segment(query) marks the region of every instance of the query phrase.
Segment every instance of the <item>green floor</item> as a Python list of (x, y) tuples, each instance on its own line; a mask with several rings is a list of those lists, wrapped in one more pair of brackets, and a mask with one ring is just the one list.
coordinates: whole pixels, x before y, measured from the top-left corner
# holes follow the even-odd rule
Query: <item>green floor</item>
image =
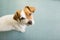
[[(60, 40), (60, 0), (0, 0), (0, 16), (6, 15), (9, 14), (16, 13), (14, 12), (18, 9), (22, 9), (25, 5), (31, 5), (35, 7), (36, 7), (36, 12), (34, 14), (35, 24), (33, 26), (29, 27), (28, 26), (25, 33), (23, 33), (15, 31), (4, 32), (0, 32), (0, 40)], [(30, 4), (26, 4), (26, 1), (30, 2), (28, 3)]]

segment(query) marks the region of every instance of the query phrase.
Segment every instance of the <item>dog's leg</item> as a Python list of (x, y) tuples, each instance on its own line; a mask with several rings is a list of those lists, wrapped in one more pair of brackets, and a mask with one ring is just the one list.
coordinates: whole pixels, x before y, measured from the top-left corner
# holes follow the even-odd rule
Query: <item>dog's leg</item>
[(21, 32), (25, 32), (26, 26), (20, 26), (20, 28)]
[(22, 26), (21, 24), (19, 27), (20, 29), (17, 31), (25, 32), (26, 26), (27, 25)]
[(15, 25), (15, 30), (23, 32), (25, 32), (25, 30), (26, 26), (19, 26)]

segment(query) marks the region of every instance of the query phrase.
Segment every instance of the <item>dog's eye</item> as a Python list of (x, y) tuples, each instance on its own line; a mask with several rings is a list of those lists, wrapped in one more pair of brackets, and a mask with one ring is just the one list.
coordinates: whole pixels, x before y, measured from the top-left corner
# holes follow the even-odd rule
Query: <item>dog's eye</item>
[(30, 17), (32, 14), (29, 14)]

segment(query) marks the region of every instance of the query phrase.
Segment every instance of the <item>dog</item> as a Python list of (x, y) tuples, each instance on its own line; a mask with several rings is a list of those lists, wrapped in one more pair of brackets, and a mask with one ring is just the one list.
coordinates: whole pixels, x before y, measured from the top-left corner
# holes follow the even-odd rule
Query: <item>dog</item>
[(0, 17), (0, 33), (1, 31), (5, 31), (16, 30), (21, 32), (25, 32), (26, 27), (31, 25), (34, 24), (33, 15), (31, 15), (35, 12), (35, 8), (31, 6), (25, 6), (24, 9), (20, 10), (18, 10), (14, 13), (16, 14), (8, 15), (7, 15)]

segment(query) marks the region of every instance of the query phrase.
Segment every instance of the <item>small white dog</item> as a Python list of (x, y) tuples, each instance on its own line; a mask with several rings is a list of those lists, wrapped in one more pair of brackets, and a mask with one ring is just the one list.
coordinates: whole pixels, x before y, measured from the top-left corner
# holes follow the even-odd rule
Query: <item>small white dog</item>
[(17, 10), (15, 14), (9, 15), (4, 16), (0, 17), (0, 31), (6, 31), (15, 30), (23, 32), (25, 32), (25, 30), (26, 26), (31, 25), (34, 23), (33, 17), (32, 14), (35, 10), (35, 8), (31, 6), (25, 6), (23, 10), (19, 11), (21, 10)]

